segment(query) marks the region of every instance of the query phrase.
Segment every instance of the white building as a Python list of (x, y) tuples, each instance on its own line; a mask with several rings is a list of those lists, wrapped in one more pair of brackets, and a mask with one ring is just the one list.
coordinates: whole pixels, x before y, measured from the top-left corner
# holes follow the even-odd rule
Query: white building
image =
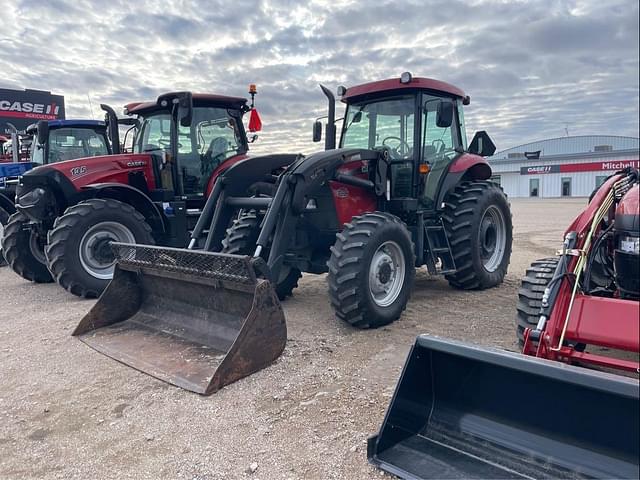
[(509, 197), (586, 197), (612, 173), (627, 166), (640, 167), (639, 157), (640, 139), (632, 137), (612, 136), (572, 136), (538, 141), (511, 148), (497, 153), (488, 159), (493, 171), (493, 180), (500, 184)]

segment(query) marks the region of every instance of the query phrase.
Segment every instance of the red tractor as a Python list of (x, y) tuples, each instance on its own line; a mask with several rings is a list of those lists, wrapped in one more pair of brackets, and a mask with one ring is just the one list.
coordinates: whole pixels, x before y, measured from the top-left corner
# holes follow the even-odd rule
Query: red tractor
[[(462, 107), (470, 102), (463, 91), (445, 82), (404, 74), (400, 77), (338, 90), (346, 107), (339, 148), (335, 148), (335, 97), (323, 87), (330, 102), (325, 150), (287, 163), (277, 155), (240, 160), (216, 177), (212, 192), (194, 229), (191, 243), (201, 245), (203, 251), (114, 243), (118, 260), (113, 281), (74, 332), (96, 349), (172, 383), (205, 395), (261, 368), (279, 356), (286, 342), (286, 326), (279, 301), (294, 290), (301, 272), (328, 273), (329, 298), (337, 316), (358, 328), (379, 327), (400, 318), (410, 296), (416, 269), (425, 266), (431, 273), (444, 275), (452, 286), (463, 289), (484, 289), (501, 284), (508, 269), (512, 243), (512, 225), (509, 204), (501, 188), (490, 181), (491, 169), (484, 157), (494, 154), (495, 147), (485, 132), (479, 132), (467, 146)], [(246, 195), (248, 187), (269, 178), (279, 169), (272, 195)], [(314, 138), (319, 141), (320, 124), (314, 125)]]
[[(25, 278), (37, 282), (49, 282), (54, 280), (73, 294), (84, 297), (97, 297), (112, 278), (115, 260), (109, 244), (113, 241), (166, 245), (184, 248), (212, 186), (213, 174), (247, 158), (248, 142), (242, 120), (243, 114), (251, 110), (245, 98), (183, 92), (162, 94), (155, 102), (130, 104), (125, 107), (125, 113), (136, 118), (137, 124), (132, 153), (71, 160), (38, 167), (22, 176), (16, 192), (16, 212), (11, 218), (5, 230), (3, 245), (5, 256), (12, 269)], [(112, 143), (119, 146), (117, 120), (109, 123)]]
[[(593, 195), (588, 206), (566, 230), (564, 244), (559, 257), (548, 258), (534, 262), (524, 278), (519, 293), (517, 320), (517, 333), (525, 354), (558, 361), (611, 368), (636, 373), (640, 371), (638, 356), (640, 349), (640, 205), (637, 170), (629, 169), (611, 176)], [(632, 353), (625, 355), (602, 355), (599, 349)]]
[(567, 229), (559, 256), (534, 262), (522, 281), (517, 308), (517, 334), (525, 355), (424, 335), (419, 336), (410, 352), (380, 430), (368, 440), (368, 458), (373, 464), (402, 478), (567, 478), (638, 479), (640, 471), (640, 392), (638, 385), (640, 339), (640, 188), (637, 170), (627, 169), (611, 176), (592, 196), (588, 205)]

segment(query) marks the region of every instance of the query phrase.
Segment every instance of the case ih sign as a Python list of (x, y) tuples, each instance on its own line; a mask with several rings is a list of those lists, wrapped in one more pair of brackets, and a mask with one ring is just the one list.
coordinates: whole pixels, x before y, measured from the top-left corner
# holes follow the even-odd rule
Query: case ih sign
[(18, 90), (0, 89), (0, 134), (9, 134), (10, 130), (7, 123), (15, 125), (17, 129), (23, 131), (27, 126), (40, 120), (48, 120), (65, 119), (64, 97), (59, 95), (54, 95), (49, 92), (36, 90)]
[(640, 168), (640, 160), (621, 160), (619, 161), (608, 161), (574, 164), (541, 165), (537, 166), (521, 167), (520, 172), (521, 175), (532, 175), (556, 173), (593, 172), (591, 171), (614, 171), (621, 170), (628, 167)]

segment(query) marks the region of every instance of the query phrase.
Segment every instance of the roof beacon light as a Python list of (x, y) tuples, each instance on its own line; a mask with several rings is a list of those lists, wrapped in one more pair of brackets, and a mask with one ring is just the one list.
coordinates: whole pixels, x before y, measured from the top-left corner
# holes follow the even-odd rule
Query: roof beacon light
[(400, 83), (403, 84), (407, 84), (411, 82), (412, 80), (412, 76), (410, 72), (403, 72), (400, 77)]
[(341, 85), (337, 87), (337, 95), (341, 97), (345, 95), (347, 91), (347, 89), (346, 87)]

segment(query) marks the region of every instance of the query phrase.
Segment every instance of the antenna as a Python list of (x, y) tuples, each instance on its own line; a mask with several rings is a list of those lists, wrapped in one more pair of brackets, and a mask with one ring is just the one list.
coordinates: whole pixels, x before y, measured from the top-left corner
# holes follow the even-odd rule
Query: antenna
[(93, 111), (92, 104), (89, 93), (87, 93), (87, 96), (90, 108), (92, 119), (95, 119), (94, 113)]
[(569, 137), (569, 123), (567, 122), (565, 122), (565, 126), (564, 130), (565, 130), (566, 137)]

